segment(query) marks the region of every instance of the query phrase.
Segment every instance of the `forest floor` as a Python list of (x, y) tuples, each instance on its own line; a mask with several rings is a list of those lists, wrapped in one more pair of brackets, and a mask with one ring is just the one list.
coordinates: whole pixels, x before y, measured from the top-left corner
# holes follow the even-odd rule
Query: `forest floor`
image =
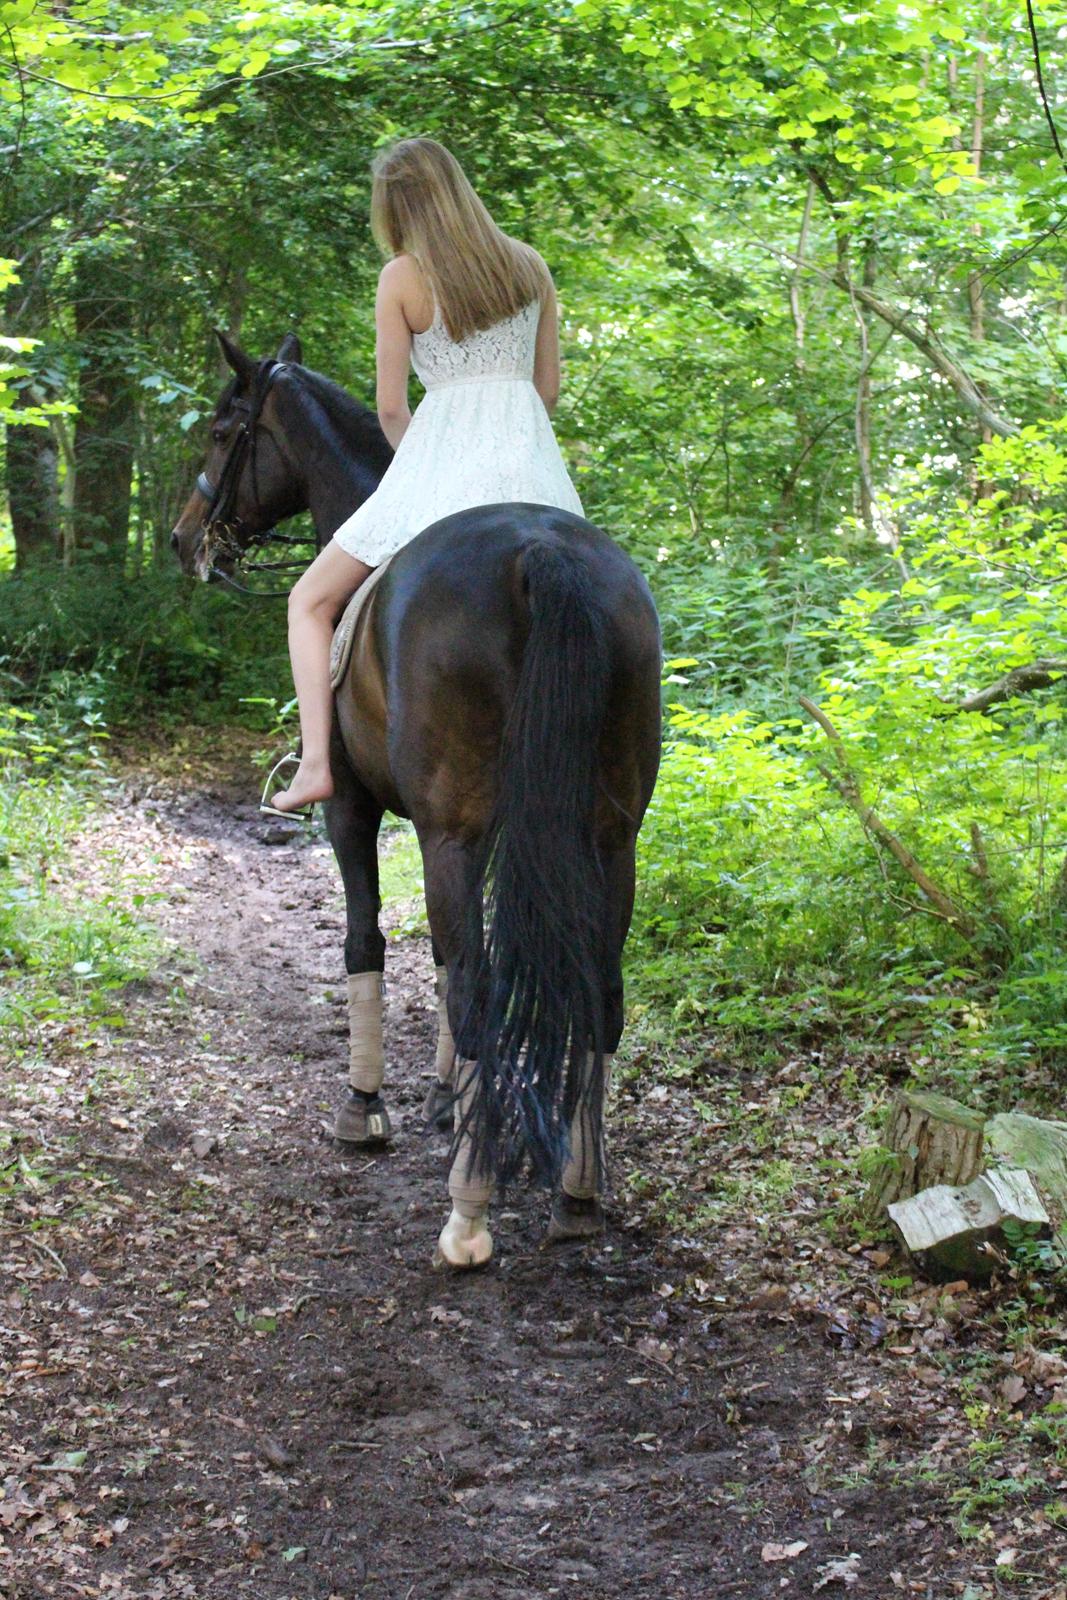
[(605, 1237), (588, 1245), (545, 1246), (546, 1198), (515, 1191), (494, 1209), (495, 1260), (484, 1273), (454, 1277), (431, 1270), (433, 1244), (446, 1212), (444, 1141), (422, 1136), (419, 1114), (433, 1058), (435, 1014), (427, 939), (401, 936), (389, 946), (388, 1095), (399, 1135), (387, 1153), (346, 1153), (325, 1134), (347, 1062), (338, 875), (321, 837), (284, 841), (256, 815), (245, 763), (241, 779), (180, 770), (164, 781), (129, 766), (108, 810), (82, 838), (75, 893), (135, 882), (149, 886), (162, 938), (156, 972), (124, 996), (126, 1027), (90, 1033), (60, 1021), (41, 1032), (0, 1087), (0, 1122), (11, 1132), (0, 1218), (0, 1592), (6, 1599), (285, 1600), (494, 1600), (808, 1596), (1066, 1596), (1067, 1444), (1062, 1326), (1021, 1322), (969, 1290), (915, 1284), (885, 1248), (835, 1226), (832, 1216), (851, 1144), (841, 1063), (787, 1057), (743, 1077), (704, 1040), (662, 1074), (647, 1041), (632, 1048), (609, 1122), (615, 1188)]

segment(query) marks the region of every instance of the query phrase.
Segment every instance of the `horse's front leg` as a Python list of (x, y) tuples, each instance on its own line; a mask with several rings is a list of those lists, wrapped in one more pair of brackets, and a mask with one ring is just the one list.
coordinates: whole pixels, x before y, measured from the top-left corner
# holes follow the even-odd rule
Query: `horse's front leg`
[(392, 1139), (392, 1128), (381, 1090), (384, 1068), (383, 1033), (383, 978), (385, 942), (377, 922), (380, 908), (377, 841), (383, 809), (347, 765), (336, 739), (332, 757), (336, 793), (325, 805), (327, 831), (342, 875), (345, 892), (347, 928), (344, 953), (348, 982), (349, 1039), (349, 1090), (335, 1118), (334, 1133), (338, 1140), (358, 1146), (382, 1144)]

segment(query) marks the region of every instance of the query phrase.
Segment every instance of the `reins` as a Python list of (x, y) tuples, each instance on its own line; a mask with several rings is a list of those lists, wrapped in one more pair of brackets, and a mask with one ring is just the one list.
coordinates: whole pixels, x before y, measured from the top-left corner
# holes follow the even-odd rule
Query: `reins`
[[(243, 546), (238, 541), (233, 520), (239, 481), (247, 458), (250, 467), (252, 495), (257, 511), (259, 506), (256, 464), (256, 442), (258, 428), (267, 426), (262, 422), (261, 412), (273, 382), (289, 364), (275, 360), (263, 364), (257, 373), (249, 399), (232, 401), (233, 409), (246, 415), (238, 427), (216, 484), (202, 470), (197, 479), (197, 488), (209, 503), (201, 525), (205, 541), (213, 541), (217, 553), (227, 555), (236, 565), (250, 549), (276, 541), (280, 543), (303, 544), (309, 542), (298, 535), (279, 533), (272, 529), (253, 534)], [(210, 581), (220, 581), (237, 592), (255, 598), (287, 598), (289, 590), (258, 591), (243, 585), (216, 565), (214, 551), (208, 571)], [(284, 571), (302, 569), (307, 564), (301, 561), (259, 562), (254, 570)]]

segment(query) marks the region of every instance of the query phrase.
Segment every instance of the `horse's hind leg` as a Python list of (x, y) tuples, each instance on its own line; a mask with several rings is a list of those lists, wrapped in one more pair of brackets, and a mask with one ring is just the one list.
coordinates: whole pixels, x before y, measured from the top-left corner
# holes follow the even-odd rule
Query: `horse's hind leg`
[(385, 942), (378, 925), (379, 897), (377, 838), (383, 810), (352, 772), (334, 743), (335, 794), (325, 806), (327, 830), (344, 882), (346, 909), (345, 965), (348, 976), (349, 1038), (349, 1091), (335, 1118), (334, 1134), (340, 1141), (360, 1146), (384, 1143), (393, 1137), (389, 1116), (380, 1092), (384, 1070), (382, 1030), (384, 953)]
[(578, 1107), (570, 1126), (569, 1155), (561, 1176), (561, 1187), (553, 1202), (548, 1233), (550, 1242), (596, 1235), (604, 1229), (600, 1196), (604, 1167), (603, 1109), (615, 1052), (620, 1042), (624, 1021), (622, 953), (632, 914), (635, 870), (634, 843), (602, 854), (605, 894), (604, 941), (602, 951), (602, 981), (604, 1048), (602, 1073), (593, 1078), (594, 1059), (591, 1050), (582, 1064)]
[(464, 918), (481, 915), (475, 891), (477, 871), (472, 848), (453, 838), (439, 835), (421, 835), (427, 908), (436, 951), (442, 956), (445, 968), (448, 1035), (445, 1051), (456, 1041), (451, 1095), (456, 1137), (448, 1185), (453, 1209), (439, 1237), (435, 1262), (457, 1268), (482, 1266), (492, 1255), (492, 1239), (486, 1223), (493, 1182), (471, 1162), (472, 1141), (469, 1124), (475, 1080), (475, 1063), (463, 1057), (464, 1026), (470, 1001), (466, 974), (459, 965), (462, 951), (471, 945), (464, 937)]
[(438, 1032), (435, 1060), (435, 1076), (427, 1095), (424, 1108), (425, 1121), (440, 1133), (450, 1133), (453, 1126), (454, 1072), (456, 1053), (447, 1006), (448, 977), (446, 964), (436, 942), (432, 941), (438, 1021)]

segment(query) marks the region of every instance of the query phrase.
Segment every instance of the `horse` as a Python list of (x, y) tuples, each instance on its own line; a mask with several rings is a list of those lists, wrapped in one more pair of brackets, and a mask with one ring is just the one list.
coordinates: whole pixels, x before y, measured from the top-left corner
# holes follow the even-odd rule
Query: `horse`
[[(455, 1267), (481, 1266), (493, 1252), (487, 1214), (493, 1190), (526, 1170), (552, 1190), (549, 1239), (583, 1238), (602, 1231), (604, 1091), (623, 1028), (622, 952), (633, 912), (636, 838), (656, 781), (660, 749), (661, 644), (657, 614), (648, 586), (633, 561), (600, 529), (577, 515), (543, 505), (505, 502), (456, 513), (419, 532), (388, 564), (359, 615), (346, 674), (336, 689), (331, 761), (335, 792), (323, 809), (344, 886), (350, 1021), (350, 1088), (333, 1130), (345, 1143), (366, 1144), (392, 1138), (383, 1084), (382, 1003), (385, 942), (379, 927), (377, 836), (385, 810), (412, 821), (420, 845), (437, 983), (439, 1023), (436, 1078), (427, 1101), (427, 1121), (452, 1128), (448, 1219), (438, 1239), (436, 1261)], [(216, 329), (231, 376), (216, 405), (204, 467), (170, 537), (184, 571), (204, 579), (230, 576), (244, 553), (292, 515), (309, 510), (319, 548), (374, 490), (392, 456), (375, 414), (334, 382), (303, 366), (299, 340), (288, 335), (275, 358), (256, 359)]]

